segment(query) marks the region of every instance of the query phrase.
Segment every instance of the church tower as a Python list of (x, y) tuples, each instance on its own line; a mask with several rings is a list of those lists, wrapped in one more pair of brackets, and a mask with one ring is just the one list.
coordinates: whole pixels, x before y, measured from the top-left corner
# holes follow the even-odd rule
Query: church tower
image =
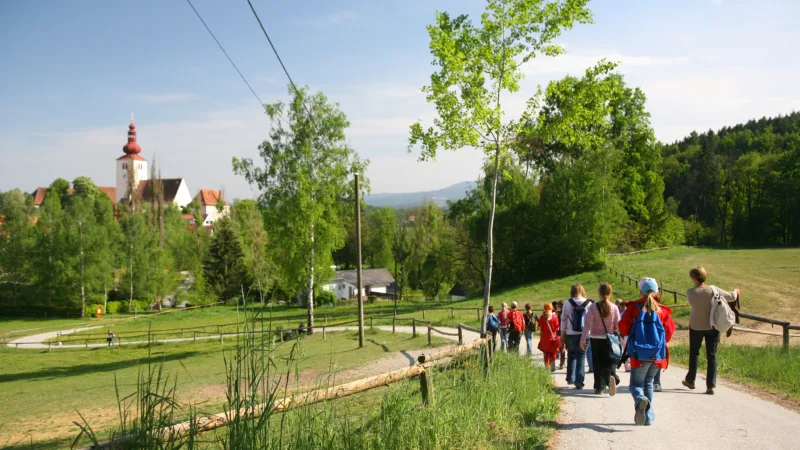
[(128, 174), (131, 173), (134, 179), (133, 182), (134, 189), (138, 188), (140, 181), (147, 180), (149, 177), (147, 160), (140, 156), (141, 149), (136, 140), (136, 128), (134, 124), (133, 113), (131, 113), (131, 122), (129, 126), (128, 137), (128, 142), (123, 148), (124, 155), (117, 159), (116, 174), (116, 184), (117, 202), (128, 199)]

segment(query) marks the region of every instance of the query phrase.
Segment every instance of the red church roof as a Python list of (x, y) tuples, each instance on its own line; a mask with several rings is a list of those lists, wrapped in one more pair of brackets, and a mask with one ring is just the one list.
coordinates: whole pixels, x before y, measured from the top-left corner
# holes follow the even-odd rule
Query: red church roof
[(217, 190), (207, 189), (201, 189), (195, 197), (194, 200), (198, 201), (202, 205), (206, 205), (215, 206), (220, 198), (220, 194)]
[(123, 148), (124, 153), (127, 155), (136, 155), (141, 152), (141, 148), (136, 141), (136, 128), (132, 119), (129, 127), (128, 138), (128, 142)]

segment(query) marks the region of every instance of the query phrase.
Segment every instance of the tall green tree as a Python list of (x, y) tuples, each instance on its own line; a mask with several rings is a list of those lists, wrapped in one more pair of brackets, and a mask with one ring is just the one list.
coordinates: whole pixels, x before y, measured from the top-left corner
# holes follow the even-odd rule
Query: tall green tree
[(25, 195), (17, 189), (2, 193), (0, 204), (0, 216), (3, 216), (0, 228), (0, 285), (10, 288), (14, 308), (17, 309), (22, 288), (30, 284), (33, 278), (30, 265), (32, 260), (30, 256), (32, 252), (32, 228), (28, 218)]
[(372, 267), (387, 267), (392, 260), (392, 242), (396, 224), (396, 218), (394, 210), (388, 207), (371, 209), (367, 214), (368, 232), (365, 240)]
[(265, 167), (258, 167), (249, 159), (233, 159), (234, 170), (260, 189), (259, 203), (271, 212), (267, 223), (271, 238), (283, 252), (281, 268), (285, 275), (280, 277), (298, 293), (304, 290), (307, 298), (309, 331), (313, 333), (314, 319), (314, 282), (331, 275), (332, 252), (344, 245), (345, 233), (342, 221), (343, 209), (348, 207), (346, 200), (352, 197), (351, 179), (354, 173), (364, 173), (366, 164), (346, 142), (345, 130), (350, 126), (348, 120), (337, 104), (330, 104), (323, 93), (309, 94), (308, 89), (290, 90), (292, 100), (288, 105), (281, 102), (264, 106), (272, 122), (269, 138), (258, 147)]
[(65, 255), (65, 249), (62, 241), (64, 221), (61, 201), (59, 195), (46, 195), (40, 210), (35, 232), (36, 248), (36, 262), (37, 282), (41, 295), (46, 298), (48, 309), (53, 307), (53, 300), (57, 297), (63, 297), (63, 274), (60, 268)]
[(249, 286), (251, 282), (244, 259), (244, 255), (230, 219), (225, 217), (215, 223), (215, 231), (208, 254), (204, 262), (203, 270), (205, 279), (219, 300), (226, 301), (232, 298), (239, 298), (244, 286)]
[[(423, 88), (429, 102), (434, 103), (438, 114), (433, 127), (424, 129), (420, 122), (411, 126), (409, 149), (418, 145), (422, 147), (421, 160), (435, 159), (438, 149), (457, 150), (466, 147), (481, 148), (493, 161), (492, 192), (487, 234), (486, 281), (484, 291), (484, 317), (488, 316), (492, 275), (494, 243), (493, 232), (500, 161), (507, 152), (513, 138), (519, 134), (528, 117), (515, 120), (504, 120), (503, 94), (517, 92), (524, 73), (522, 66), (540, 54), (555, 56), (563, 53), (563, 49), (552, 42), (565, 30), (572, 27), (575, 22), (586, 23), (591, 21), (591, 13), (586, 7), (587, 0), (487, 0), (486, 8), (480, 19), (480, 25), (475, 25), (466, 14), (453, 18), (447, 13), (437, 12), (435, 25), (428, 26), (433, 64), (440, 69), (431, 75), (431, 83)], [(485, 323), (481, 323), (481, 332), (485, 332)]]
[(253, 200), (238, 200), (233, 203), (232, 214), (233, 223), (241, 243), (246, 263), (252, 279), (252, 287), (258, 292), (260, 303), (264, 305), (264, 294), (270, 290), (274, 282), (275, 267), (271, 257), (268, 252), (268, 238), (259, 206)]

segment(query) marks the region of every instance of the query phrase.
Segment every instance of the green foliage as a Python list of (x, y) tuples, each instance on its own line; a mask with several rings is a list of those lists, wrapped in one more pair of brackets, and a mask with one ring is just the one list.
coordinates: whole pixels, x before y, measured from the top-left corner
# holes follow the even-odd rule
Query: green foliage
[(108, 301), (106, 307), (106, 314), (116, 314), (127, 311), (128, 304), (127, 301)]
[(323, 290), (316, 295), (315, 301), (317, 305), (336, 305), (337, 301), (336, 295), (332, 291)]
[(362, 226), (362, 240), (364, 241), (363, 256), (365, 261), (369, 261), (370, 266), (374, 268), (389, 267), (393, 259), (392, 246), (396, 222), (395, 212), (389, 207), (368, 209), (365, 222), (366, 227)]
[(242, 294), (242, 289), (246, 286), (250, 286), (251, 280), (246, 267), (242, 250), (233, 228), (230, 218), (223, 218), (215, 223), (215, 231), (210, 248), (203, 267), (203, 274), (209, 287), (219, 300), (226, 301), (233, 298), (239, 298)]

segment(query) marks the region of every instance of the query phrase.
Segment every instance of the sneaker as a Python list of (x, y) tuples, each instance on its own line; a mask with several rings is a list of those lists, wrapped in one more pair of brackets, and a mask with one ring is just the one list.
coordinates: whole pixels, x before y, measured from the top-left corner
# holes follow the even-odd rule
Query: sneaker
[(644, 425), (646, 420), (646, 412), (649, 406), (649, 401), (646, 397), (642, 397), (636, 402), (635, 409), (635, 414), (634, 421), (636, 425)]
[(595, 371), (591, 370), (589, 370), (585, 373), (592, 373)]
[(570, 380), (567, 380), (566, 383), (568, 385), (574, 385), (574, 382)]
[(714, 395), (715, 393), (713, 388), (707, 388), (706, 392), (705, 393), (709, 395)]
[(689, 382), (686, 380), (682, 380), (682, 385), (688, 388), (689, 389), (694, 390), (695, 388), (695, 383), (693, 382)]
[(594, 392), (596, 395), (601, 395), (603, 394), (603, 390), (601, 389), (595, 389)]
[(559, 366), (559, 370), (562, 370), (566, 367), (564, 366), (566, 365), (562, 364), (560, 365)]
[(609, 395), (613, 397), (616, 393), (616, 389), (617, 383), (616, 379), (612, 376), (609, 381)]
[(551, 365), (550, 368), (551, 373), (555, 372), (556, 371), (556, 367), (555, 365)]
[(575, 389), (578, 390), (582, 390), (584, 386), (585, 385), (580, 384), (582, 385), (575, 385)]
[(657, 392), (663, 392), (662, 386), (659, 384), (655, 384), (654, 387), (654, 391)]

